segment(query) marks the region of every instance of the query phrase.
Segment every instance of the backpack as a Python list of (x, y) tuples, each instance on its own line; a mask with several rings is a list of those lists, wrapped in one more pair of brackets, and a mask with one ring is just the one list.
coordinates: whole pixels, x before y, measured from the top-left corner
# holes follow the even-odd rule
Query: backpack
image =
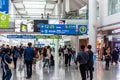
[(19, 53), (16, 49), (14, 52), (14, 58), (18, 58), (19, 57)]

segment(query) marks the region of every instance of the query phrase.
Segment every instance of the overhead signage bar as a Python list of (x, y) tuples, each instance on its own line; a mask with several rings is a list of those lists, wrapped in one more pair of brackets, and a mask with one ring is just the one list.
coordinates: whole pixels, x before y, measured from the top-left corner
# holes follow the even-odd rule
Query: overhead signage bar
[(7, 38), (11, 38), (12, 40), (12, 38), (21, 39), (34, 39), (36, 37), (33, 35), (7, 35)]
[(56, 35), (7, 35), (7, 38), (12, 39), (16, 39), (14, 38), (19, 39), (62, 39), (62, 36)]
[(62, 36), (58, 35), (36, 35), (35, 38), (40, 39), (62, 39)]
[(40, 24), (40, 33), (43, 34), (55, 34), (60, 35), (58, 34), (63, 35), (75, 35), (76, 33), (76, 25), (74, 24)]

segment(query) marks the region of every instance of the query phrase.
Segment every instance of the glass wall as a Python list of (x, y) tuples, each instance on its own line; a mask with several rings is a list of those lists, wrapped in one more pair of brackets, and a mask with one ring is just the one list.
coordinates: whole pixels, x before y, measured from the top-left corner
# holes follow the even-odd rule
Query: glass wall
[(120, 12), (120, 0), (108, 0), (108, 15), (112, 15)]

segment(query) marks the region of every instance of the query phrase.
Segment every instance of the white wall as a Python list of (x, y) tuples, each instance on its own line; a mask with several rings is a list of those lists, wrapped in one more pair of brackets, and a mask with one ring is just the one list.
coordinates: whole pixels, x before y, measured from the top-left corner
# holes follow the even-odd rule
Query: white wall
[(108, 16), (108, 0), (100, 0), (100, 20), (98, 24), (101, 24), (98, 26), (102, 26), (115, 23), (118, 22), (120, 22), (120, 13), (118, 13)]

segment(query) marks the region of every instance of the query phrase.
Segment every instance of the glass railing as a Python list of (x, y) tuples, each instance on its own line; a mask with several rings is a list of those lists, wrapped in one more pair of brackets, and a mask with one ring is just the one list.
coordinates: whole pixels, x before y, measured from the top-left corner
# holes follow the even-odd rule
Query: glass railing
[(11, 20), (18, 19), (78, 19), (87, 20), (88, 18), (86, 14), (81, 14), (77, 15), (51, 15), (48, 17), (46, 16), (42, 17), (37, 15), (35, 16), (23, 16), (25, 15), (21, 16), (19, 15), (15, 15), (13, 16), (14, 15), (9, 15), (9, 16)]

